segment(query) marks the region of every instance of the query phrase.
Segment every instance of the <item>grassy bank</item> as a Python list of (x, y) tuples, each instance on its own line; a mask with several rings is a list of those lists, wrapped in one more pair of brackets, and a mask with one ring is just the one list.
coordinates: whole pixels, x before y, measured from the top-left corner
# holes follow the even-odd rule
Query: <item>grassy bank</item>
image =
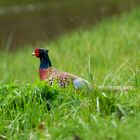
[(0, 138), (3, 139), (51, 139), (100, 139), (140, 139), (139, 131), (140, 131), (139, 123), (140, 115), (140, 103), (139, 105), (140, 96), (140, 29), (139, 25), (140, 21), (140, 10), (136, 10), (128, 14), (126, 14), (121, 17), (116, 17), (102, 22), (88, 31), (83, 31), (82, 29), (60, 38), (54, 42), (48, 44), (44, 43), (40, 46), (36, 46), (48, 48), (53, 65), (61, 70), (67, 71), (83, 77), (93, 83), (101, 85), (131, 85), (135, 87), (135, 90), (125, 94), (122, 93), (116, 94), (110, 92), (94, 90), (90, 91), (82, 91), (77, 94), (75, 90), (71, 88), (65, 89), (61, 89), (56, 85), (52, 87), (47, 86), (46, 83), (39, 82), (38, 71), (39, 60), (31, 56), (33, 50), (31, 45), (28, 49), (23, 49), (13, 53), (4, 50), (0, 52), (0, 74)]

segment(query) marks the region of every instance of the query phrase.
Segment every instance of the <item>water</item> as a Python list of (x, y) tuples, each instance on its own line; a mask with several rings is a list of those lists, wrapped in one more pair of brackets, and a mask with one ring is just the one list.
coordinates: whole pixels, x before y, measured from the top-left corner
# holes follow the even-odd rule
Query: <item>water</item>
[(82, 0), (73, 1), (68, 0), (64, 1), (62, 0), (58, 2), (54, 1), (53, 2), (36, 4), (20, 5), (21, 6), (16, 5), (5, 7), (1, 7), (0, 10), (0, 46), (12, 49), (23, 46), (23, 45), (28, 44), (37, 44), (42, 41), (48, 41), (56, 38), (60, 35), (67, 33), (72, 30), (74, 30), (80, 27), (86, 28), (87, 29), (98, 21), (99, 21), (103, 18), (114, 15), (122, 13), (124, 11), (129, 10), (137, 5), (137, 7), (140, 3), (138, 0), (134, 0), (129, 2), (124, 0), (121, 1), (117, 0), (108, 0), (104, 1), (104, 0), (97, 2), (99, 1), (86, 0), (88, 1)]

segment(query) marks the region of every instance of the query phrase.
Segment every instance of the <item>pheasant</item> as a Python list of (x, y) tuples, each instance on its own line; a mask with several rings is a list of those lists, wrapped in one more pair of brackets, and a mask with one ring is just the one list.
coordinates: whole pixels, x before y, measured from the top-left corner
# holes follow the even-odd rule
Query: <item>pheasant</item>
[(133, 87), (131, 86), (97, 86), (92, 84), (86, 80), (82, 78), (72, 74), (65, 72), (59, 70), (53, 67), (52, 68), (52, 64), (48, 54), (49, 50), (42, 48), (36, 48), (32, 54), (33, 55), (40, 59), (39, 75), (41, 80), (46, 80), (51, 85), (55, 82), (56, 82), (62, 87), (68, 87), (71, 83), (75, 88), (76, 89), (80, 89), (84, 87), (93, 88), (91, 87), (98, 88), (100, 90), (107, 90), (116, 92), (121, 91), (126, 91), (133, 90)]
[(79, 89), (85, 87), (89, 87), (90, 85), (90, 83), (86, 80), (82, 78), (72, 74), (65, 72), (59, 70), (53, 67), (52, 68), (52, 64), (48, 54), (49, 50), (41, 48), (36, 48), (32, 54), (33, 56), (34, 54), (37, 58), (41, 59), (40, 60), (39, 75), (41, 80), (46, 80), (51, 85), (54, 83), (52, 82), (56, 82), (62, 87), (67, 87), (71, 84), (76, 88), (74, 89)]

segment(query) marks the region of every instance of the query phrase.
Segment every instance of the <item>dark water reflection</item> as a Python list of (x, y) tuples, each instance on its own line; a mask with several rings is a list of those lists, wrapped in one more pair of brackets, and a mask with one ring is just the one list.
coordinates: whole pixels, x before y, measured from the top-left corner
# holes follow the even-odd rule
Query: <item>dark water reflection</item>
[(87, 28), (94, 24), (97, 21), (108, 16), (112, 16), (113, 15), (122, 13), (124, 11), (129, 10), (134, 7), (139, 5), (140, 4), (139, 0), (134, 0), (129, 2), (123, 0), (119, 2), (119, 0), (118, 1), (102, 0), (102, 2), (95, 1), (89, 0), (73, 2), (67, 0), (67, 2), (61, 2), (46, 3), (38, 5), (33, 5), (23, 6), (17, 7), (17, 6), (5, 8), (0, 7), (0, 46), (2, 47), (6, 47), (12, 49), (21, 46), (25, 44), (35, 44), (41, 41), (47, 41), (53, 39), (57, 37), (61, 34), (63, 34), (75, 29), (81, 27)]

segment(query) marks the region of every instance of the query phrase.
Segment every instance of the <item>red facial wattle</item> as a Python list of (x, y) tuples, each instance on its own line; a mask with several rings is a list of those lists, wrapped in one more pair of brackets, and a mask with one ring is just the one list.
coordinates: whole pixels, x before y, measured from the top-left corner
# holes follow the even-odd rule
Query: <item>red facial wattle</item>
[(34, 52), (36, 57), (39, 57), (40, 53), (38, 48), (36, 48)]

